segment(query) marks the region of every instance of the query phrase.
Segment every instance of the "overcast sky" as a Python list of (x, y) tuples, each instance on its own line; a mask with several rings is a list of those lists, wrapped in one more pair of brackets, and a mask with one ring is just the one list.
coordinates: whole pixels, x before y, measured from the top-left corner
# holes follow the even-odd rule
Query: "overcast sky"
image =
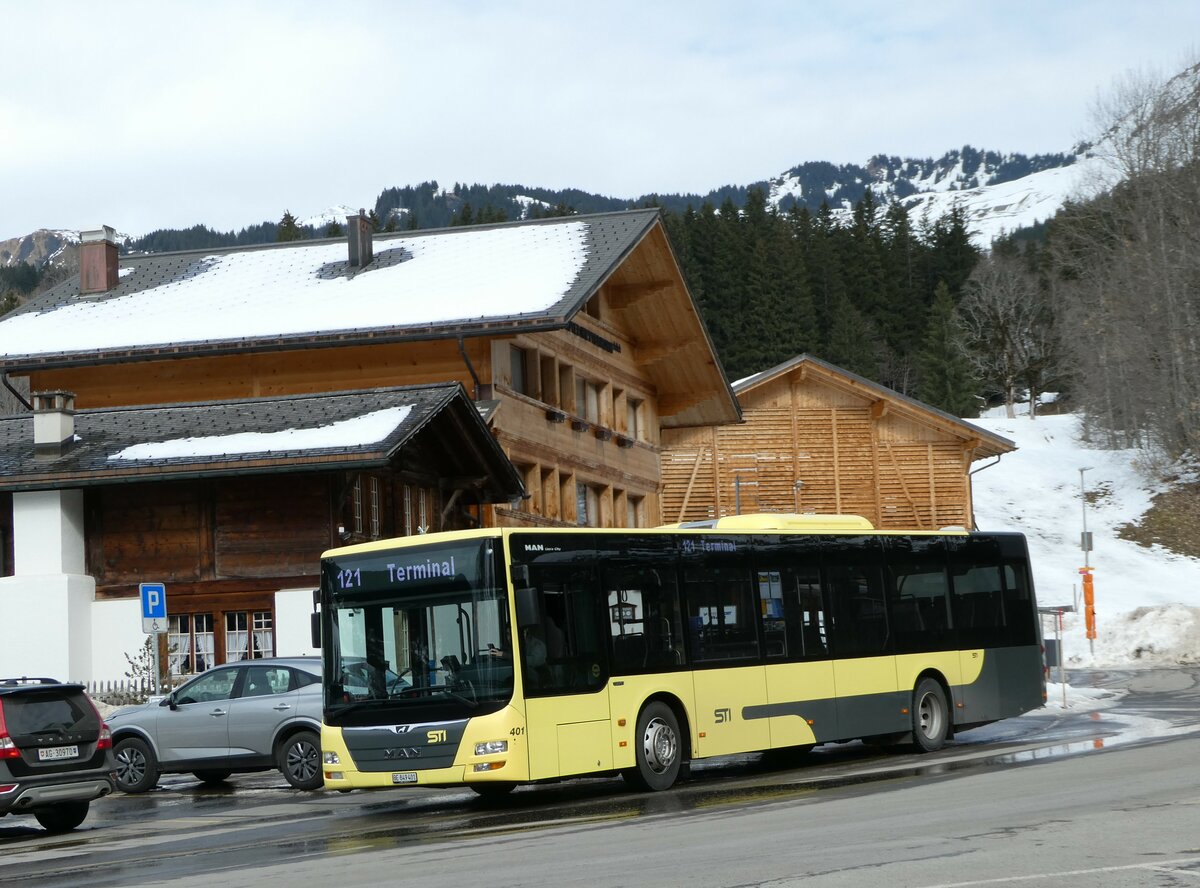
[(286, 208), (303, 218), (335, 204), (371, 207), (383, 188), (429, 180), (573, 187), (623, 198), (650, 192), (698, 192), (765, 179), (805, 161), (864, 162), (874, 153), (932, 157), (962, 145), (1027, 154), (1064, 151), (1089, 134), (1090, 106), (1126, 71), (1173, 73), (1194, 59), (1200, 32), (1198, 0), (1015, 0), (1004, 4), (855, 0), (706, 0), (570, 2), (559, 0), (406, 0), (125, 2), (0, 0), (0, 71), (7, 86), (0, 99), (0, 240), (44, 228), (82, 229), (107, 223), (129, 234), (202, 223), (222, 231), (280, 217)]

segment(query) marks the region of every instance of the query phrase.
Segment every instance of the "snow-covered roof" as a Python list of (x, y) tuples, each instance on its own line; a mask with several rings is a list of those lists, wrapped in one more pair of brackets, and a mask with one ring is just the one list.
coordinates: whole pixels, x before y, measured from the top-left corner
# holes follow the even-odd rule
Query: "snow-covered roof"
[(141, 406), (76, 411), (74, 438), (61, 454), (38, 453), (33, 440), (33, 421), (29, 414), (0, 418), (0, 489), (35, 489), (200, 476), (359, 469), (385, 466), (404, 447), (421, 445), (441, 463), (445, 476), (484, 478), (484, 496), (490, 501), (503, 501), (523, 492), (519, 474), (503, 454), (476, 408), (458, 383), (437, 384), (298, 396), (246, 399), (227, 402)]
[(654, 209), (374, 236), (374, 260), (363, 268), (349, 266), (346, 241), (337, 239), (242, 248), (122, 257), (118, 286), (100, 294), (80, 294), (78, 278), (67, 281), (0, 322), (0, 362), (8, 366), (58, 366), (156, 354), (207, 353), (335, 341), (341, 343), (467, 335), (505, 327), (542, 328), (565, 325), (658, 219), (658, 211)]

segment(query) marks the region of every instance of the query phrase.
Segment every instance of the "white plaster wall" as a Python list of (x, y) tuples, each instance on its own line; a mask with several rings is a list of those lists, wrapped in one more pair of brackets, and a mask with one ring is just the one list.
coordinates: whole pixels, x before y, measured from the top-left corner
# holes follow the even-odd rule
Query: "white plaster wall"
[(280, 590), (275, 595), (275, 617), (276, 651), (278, 656), (319, 655), (320, 649), (311, 646), (310, 616), (313, 611), (313, 589)]
[(125, 679), (130, 667), (125, 655), (136, 658), (140, 652), (148, 636), (142, 631), (140, 599), (96, 600), (92, 604), (92, 676), (99, 681), (120, 681)]
[(14, 576), (31, 576), (51, 574), (85, 574), (83, 491), (76, 490), (63, 490), (22, 492), (13, 493)]
[(76, 574), (52, 574), (36, 576), (16, 576), (0, 578), (0, 676), (42, 676), (63, 680), (92, 680), (92, 607), (95, 595), (95, 582), (90, 576)]

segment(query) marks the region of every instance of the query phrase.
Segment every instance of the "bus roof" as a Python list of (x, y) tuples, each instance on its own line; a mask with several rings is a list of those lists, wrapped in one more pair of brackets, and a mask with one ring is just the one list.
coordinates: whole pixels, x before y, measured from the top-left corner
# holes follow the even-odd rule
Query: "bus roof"
[(422, 542), (440, 542), (450, 536), (461, 539), (504, 536), (509, 533), (582, 533), (629, 534), (669, 531), (710, 530), (731, 532), (767, 532), (778, 531), (808, 533), (854, 534), (866, 532), (890, 536), (965, 535), (970, 532), (964, 527), (954, 526), (928, 530), (884, 530), (875, 528), (871, 521), (863, 516), (846, 514), (748, 513), (698, 521), (679, 523), (646, 528), (547, 527), (493, 527), (383, 539), (335, 548), (322, 553), (322, 558), (365, 553), (390, 549), (398, 545), (418, 545)]

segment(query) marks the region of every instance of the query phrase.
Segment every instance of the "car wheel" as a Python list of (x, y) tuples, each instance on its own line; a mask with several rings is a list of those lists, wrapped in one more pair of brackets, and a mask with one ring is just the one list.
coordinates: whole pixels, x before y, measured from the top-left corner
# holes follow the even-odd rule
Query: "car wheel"
[(193, 775), (204, 784), (209, 785), (222, 783), (231, 775), (232, 771), (223, 769), (208, 769), (194, 771)]
[(323, 776), (321, 768), (320, 740), (313, 731), (301, 731), (290, 736), (279, 748), (277, 754), (277, 766), (292, 787), (302, 790), (314, 790), (323, 786)]
[(84, 801), (58, 803), (51, 807), (41, 808), (34, 811), (34, 816), (42, 827), (51, 832), (64, 832), (72, 830), (79, 826), (85, 819), (89, 810), (89, 801)]
[(116, 764), (115, 776), (118, 788), (127, 793), (142, 793), (154, 787), (157, 783), (159, 773), (156, 759), (153, 752), (145, 741), (137, 737), (127, 737), (117, 742), (114, 748), (114, 757)]

